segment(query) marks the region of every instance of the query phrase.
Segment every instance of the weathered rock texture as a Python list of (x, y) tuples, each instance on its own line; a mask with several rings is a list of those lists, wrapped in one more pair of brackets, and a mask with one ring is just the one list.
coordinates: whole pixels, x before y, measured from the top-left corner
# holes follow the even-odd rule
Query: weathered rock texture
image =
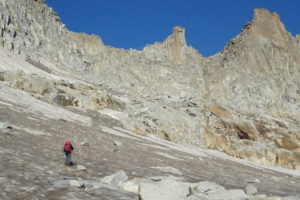
[[(35, 72), (19, 67), (19, 69), (1, 67), (0, 79), (12, 87), (24, 90), (41, 98), (65, 106), (73, 106), (85, 109), (97, 110), (108, 109), (105, 113), (120, 120), (123, 126), (140, 134), (154, 133), (169, 140), (220, 150), (233, 156), (250, 160), (262, 164), (296, 169), (300, 169), (300, 124), (300, 36), (293, 37), (285, 28), (278, 15), (263, 9), (255, 9), (253, 20), (244, 26), (241, 33), (230, 41), (221, 52), (211, 57), (205, 58), (194, 49), (186, 44), (184, 27), (175, 27), (172, 34), (163, 42), (146, 46), (142, 51), (118, 49), (104, 45), (98, 36), (70, 32), (60, 21), (58, 15), (45, 5), (43, 1), (23, 0), (16, 1), (0, 0), (0, 44), (6, 49), (10, 50), (39, 70)], [(78, 79), (83, 80), (74, 83)]]

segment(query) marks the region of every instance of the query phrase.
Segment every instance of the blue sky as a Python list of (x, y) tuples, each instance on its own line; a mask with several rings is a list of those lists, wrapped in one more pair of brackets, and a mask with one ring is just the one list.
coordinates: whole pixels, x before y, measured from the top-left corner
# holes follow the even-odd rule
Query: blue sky
[(254, 8), (265, 8), (273, 12), (278, 12), (288, 31), (295, 35), (300, 33), (300, 0), (71, 0), (46, 0), (46, 3), (57, 12), (68, 29), (75, 32), (81, 32), (99, 35), (102, 39), (105, 45), (127, 49), (133, 48), (138, 49), (142, 49), (145, 45), (163, 41), (171, 33), (174, 26), (180, 26), (185, 27), (187, 43), (195, 48), (204, 56), (210, 56), (222, 50), (226, 43), (232, 38), (239, 34), (243, 25), (252, 20)]

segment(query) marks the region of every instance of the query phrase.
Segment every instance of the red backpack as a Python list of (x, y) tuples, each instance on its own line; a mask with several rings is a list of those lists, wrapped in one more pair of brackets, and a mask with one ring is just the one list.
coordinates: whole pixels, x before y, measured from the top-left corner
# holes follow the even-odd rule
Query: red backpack
[(71, 142), (66, 142), (64, 147), (64, 151), (67, 152), (72, 153)]

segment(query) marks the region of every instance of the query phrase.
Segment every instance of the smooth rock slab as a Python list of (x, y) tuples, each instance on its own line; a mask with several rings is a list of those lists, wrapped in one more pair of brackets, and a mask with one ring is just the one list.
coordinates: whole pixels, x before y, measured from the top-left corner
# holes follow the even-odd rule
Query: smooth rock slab
[(163, 172), (169, 173), (181, 176), (182, 174), (182, 172), (178, 169), (171, 167), (162, 167), (159, 166), (155, 167), (150, 167), (153, 169), (157, 169)]
[(70, 178), (63, 177), (61, 178), (48, 178), (48, 183), (54, 187), (52, 188), (59, 189), (65, 189), (69, 187)]

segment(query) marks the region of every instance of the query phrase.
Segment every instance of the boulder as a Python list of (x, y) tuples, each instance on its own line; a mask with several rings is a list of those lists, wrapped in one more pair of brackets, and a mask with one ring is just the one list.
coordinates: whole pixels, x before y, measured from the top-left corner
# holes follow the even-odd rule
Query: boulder
[(210, 200), (207, 196), (207, 195), (200, 193), (195, 193), (197, 194), (190, 195), (184, 198), (184, 200)]
[(113, 142), (114, 146), (118, 146), (116, 147), (123, 145), (123, 143), (119, 141), (115, 141)]
[(163, 200), (179, 200), (183, 199), (188, 196), (190, 183), (186, 182), (177, 181), (175, 180), (166, 178), (164, 180), (157, 182), (140, 183), (139, 186), (139, 194), (142, 200)]
[(77, 169), (82, 171), (86, 171), (86, 167), (82, 165), (77, 165)]
[(102, 182), (110, 185), (118, 187), (122, 187), (123, 183), (128, 180), (128, 177), (124, 171), (120, 170), (109, 176), (107, 176), (101, 179)]
[(257, 189), (253, 184), (250, 184), (246, 186), (245, 190), (248, 195), (252, 195), (256, 193), (257, 193), (258, 190)]
[(235, 190), (230, 190), (220, 191), (216, 192), (206, 193), (209, 200), (246, 200), (248, 197), (243, 190), (239, 189), (233, 189)]
[(83, 181), (75, 180), (70, 180), (69, 182), (69, 186), (72, 187), (84, 187), (84, 182)]
[(203, 182), (195, 183), (190, 185), (190, 194), (201, 193), (209, 194), (211, 193), (215, 193), (224, 192), (227, 190), (224, 187), (215, 183), (206, 181), (201, 181)]
[(8, 126), (8, 122), (1, 122), (0, 120), (0, 129), (6, 129)]
[(84, 141), (79, 143), (81, 144), (79, 145), (84, 146), (89, 146), (90, 145), (88, 141)]
[(227, 190), (222, 186), (215, 183), (206, 181), (202, 181), (202, 182), (191, 184), (189, 189), (189, 193), (190, 197), (186, 199), (195, 199), (199, 198), (200, 199), (219, 200), (242, 200), (247, 198), (247, 196), (243, 190), (237, 189), (231, 190)]
[(138, 193), (139, 191), (139, 184), (132, 181), (128, 181), (124, 183), (122, 187), (122, 189), (129, 192)]
[[(136, 178), (136, 177), (132, 179), (127, 181), (123, 184), (123, 190), (130, 192), (136, 193), (140, 192), (139, 191), (140, 186), (138, 186), (142, 183), (153, 183), (152, 178)], [(164, 178), (160, 178), (159, 181), (160, 181)]]

